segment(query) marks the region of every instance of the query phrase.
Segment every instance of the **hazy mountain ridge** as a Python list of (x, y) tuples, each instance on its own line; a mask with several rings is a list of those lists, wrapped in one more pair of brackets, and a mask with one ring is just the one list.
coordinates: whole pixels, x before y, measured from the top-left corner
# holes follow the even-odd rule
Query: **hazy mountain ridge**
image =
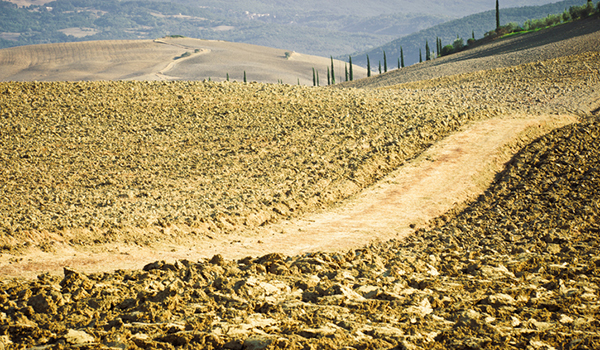
[[(233, 11), (245, 11), (267, 13), (279, 16), (294, 14), (300, 16), (305, 13), (315, 11), (326, 14), (366, 17), (373, 17), (384, 14), (401, 13), (423, 13), (433, 15), (443, 15), (453, 17), (460, 17), (493, 8), (495, 2), (487, 0), (455, 0), (450, 2), (442, 0), (433, 0), (426, 7), (422, 3), (409, 0), (371, 0), (367, 1), (353, 0), (334, 0), (330, 1), (310, 0), (292, 0), (283, 2), (276, 0), (256, 0), (252, 1), (240, 0), (230, 0), (225, 4), (218, 0), (203, 1), (204, 6), (215, 8), (221, 8), (226, 7)], [(501, 7), (512, 7), (521, 6), (524, 2), (516, 0), (501, 0)], [(530, 0), (528, 5), (540, 5), (550, 3), (548, 0)], [(185, 4), (198, 4), (193, 0), (175, 0), (175, 2)]]
[[(282, 3), (275, 1), (205, 1), (201, 3), (186, 0), (170, 1), (136, 1), (59, 0), (22, 9), (6, 1), (0, 1), (0, 48), (34, 44), (97, 40), (152, 39), (175, 34), (204, 39), (215, 39), (266, 46), (322, 56), (342, 56), (352, 52), (363, 52), (420, 29), (440, 23), (445, 19), (455, 18), (489, 8), (493, 5), (480, 1), (461, 1), (446, 5), (440, 0), (427, 7), (405, 0), (384, 1), (378, 0), (366, 2), (362, 1), (304, 2), (295, 1)], [(503, 6), (508, 6), (517, 1), (503, 1)], [(549, 0), (537, 0), (532, 3), (545, 3)]]

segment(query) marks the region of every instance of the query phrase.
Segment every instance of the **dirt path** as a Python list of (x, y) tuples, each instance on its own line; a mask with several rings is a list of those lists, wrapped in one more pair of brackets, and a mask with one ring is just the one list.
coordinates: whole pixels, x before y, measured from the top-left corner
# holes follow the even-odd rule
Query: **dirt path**
[(94, 272), (121, 269), (136, 269), (156, 260), (195, 259), (220, 254), (227, 258), (239, 258), (247, 256), (258, 256), (273, 252), (295, 255), (313, 251), (342, 251), (363, 246), (370, 242), (404, 237), (429, 220), (478, 195), (487, 187), (505, 162), (525, 143), (555, 128), (576, 121), (568, 117), (537, 116), (524, 118), (487, 120), (473, 124), (438, 143), (416, 159), (408, 163), (359, 195), (344, 202), (337, 207), (324, 212), (311, 214), (296, 220), (282, 222), (252, 231), (215, 237), (206, 236), (190, 239), (182, 245), (166, 244), (150, 248), (133, 245), (109, 245), (78, 249), (63, 245), (51, 253), (35, 251), (23, 256), (0, 255), (0, 275), (4, 277), (22, 277), (31, 278), (42, 272), (62, 273), (62, 267), (67, 266), (85, 272)]
[(193, 51), (186, 51), (191, 54), (185, 57), (181, 57), (176, 60), (169, 62), (167, 66), (159, 71), (155, 74), (158, 79), (161, 80), (182, 79), (180, 77), (170, 76), (167, 73), (173, 69), (176, 65), (184, 61), (196, 56), (206, 54), (208, 54), (212, 51), (209, 49), (198, 49), (183, 45), (175, 44), (171, 42), (167, 42), (163, 40), (155, 39), (154, 42), (158, 43), (172, 46)]

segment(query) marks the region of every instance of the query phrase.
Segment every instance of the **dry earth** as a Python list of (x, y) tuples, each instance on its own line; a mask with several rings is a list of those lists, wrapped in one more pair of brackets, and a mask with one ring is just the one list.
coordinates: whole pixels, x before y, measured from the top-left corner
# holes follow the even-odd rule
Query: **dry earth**
[[(400, 85), (377, 91), (321, 89), (257, 84), (172, 82), (0, 83), (2, 129), (1, 218), (3, 254), (10, 255), (16, 270), (28, 265), (18, 254), (68, 245), (77, 254), (110, 246), (152, 248), (243, 235), (262, 241), (261, 229), (297, 228), (306, 213), (331, 207), (387, 176), (387, 181), (371, 189), (374, 196), (356, 197), (342, 210), (317, 214), (304, 227), (320, 225), (319, 214), (333, 218), (353, 211), (369, 215), (369, 202), (402, 188), (402, 176), (410, 176), (410, 167), (421, 164), (418, 177), (450, 166), (465, 131), (475, 140), (495, 125), (513, 126), (511, 142), (492, 153), (491, 168), (501, 162), (502, 153), (546, 132), (526, 127), (542, 125), (550, 129), (578, 115), (582, 122), (561, 128), (526, 146), (481, 196), (469, 204), (458, 206), (424, 226), (417, 217), (411, 218), (422, 227), (408, 237), (343, 251), (307, 253), (289, 257), (276, 253), (230, 260), (218, 254), (209, 259), (199, 259), (200, 253), (184, 260), (150, 262), (142, 269), (85, 274), (66, 267), (63, 276), (40, 274), (36, 280), (4, 280), (0, 285), (0, 344), (5, 347), (79, 348), (334, 349), (591, 349), (599, 347), (598, 320), (598, 231), (598, 174), (600, 126), (592, 115), (599, 110), (600, 53), (594, 52), (528, 64)], [(474, 183), (485, 186), (489, 168)]]
[(0, 274), (6, 277), (35, 278), (41, 271), (59, 275), (66, 266), (88, 273), (119, 269), (138, 269), (157, 259), (173, 261), (178, 259), (209, 258), (216, 254), (232, 259), (239, 259), (248, 256), (261, 256), (274, 251), (290, 256), (316, 251), (340, 252), (374, 242), (403, 237), (415, 231), (411, 226), (423, 224), (477, 195), (489, 186), (494, 176), (522, 145), (559, 126), (573, 122), (575, 118), (544, 116), (535, 117), (504, 120), (494, 119), (478, 122), (441, 141), (416, 158), (388, 175), (376, 184), (337, 206), (291, 220), (286, 220), (261, 227), (223, 235), (209, 233), (189, 240), (179, 238), (177, 243), (167, 237), (162, 244), (158, 242), (146, 247), (134, 244), (118, 243), (74, 247), (69, 244), (53, 242), (51, 251), (32, 249), (17, 255), (7, 254), (0, 256)]
[[(0, 72), (0, 81), (81, 81), (104, 80), (203, 80), (224, 81), (228, 73), (231, 81), (243, 81), (244, 71), (246, 71), (248, 81), (267, 82), (273, 83), (281, 81), (287, 84), (313, 85), (312, 68), (319, 70), (320, 82), (326, 81), (326, 69), (332, 62), (327, 58), (289, 52), (292, 56), (286, 57), (286, 50), (276, 49), (247, 44), (185, 38), (167, 38), (152, 40), (118, 41), (98, 41), (22, 46), (0, 50), (0, 64), (3, 68)], [(366, 69), (354, 65), (353, 70), (356, 78), (366, 77)], [(344, 73), (345, 63), (336, 60), (334, 67), (338, 73)]]
[(236, 349), (592, 349), (600, 345), (598, 330), (599, 288), (598, 223), (600, 209), (597, 204), (600, 123), (593, 121), (563, 128), (525, 147), (483, 196), (464, 210), (443, 215), (430, 229), (423, 229), (403, 240), (394, 240), (341, 253), (315, 253), (292, 257), (274, 254), (231, 261), (218, 256), (197, 261), (155, 262), (137, 270), (85, 275), (70, 269), (64, 269), (64, 278), (46, 274), (31, 282), (7, 281), (2, 284), (1, 340), (9, 349), (14, 344), (45, 347), (170, 349), (175, 348)]

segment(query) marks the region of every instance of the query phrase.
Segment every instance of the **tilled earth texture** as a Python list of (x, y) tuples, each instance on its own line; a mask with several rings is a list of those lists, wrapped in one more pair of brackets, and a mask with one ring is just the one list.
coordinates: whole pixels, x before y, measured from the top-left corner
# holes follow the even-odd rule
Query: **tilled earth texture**
[(209, 260), (150, 263), (140, 270), (86, 275), (66, 268), (63, 277), (40, 275), (37, 280), (4, 282), (1, 286), (0, 321), (1, 341), (7, 348), (35, 346), (91, 348), (127, 348), (160, 349), (185, 348), (222, 349), (597, 349), (600, 345), (599, 323), (600, 261), (598, 254), (600, 153), (598, 146), (600, 123), (596, 120), (564, 127), (527, 146), (514, 159), (489, 190), (462, 212), (450, 213), (405, 240), (382, 243), (338, 254), (315, 253), (290, 258), (275, 253), (231, 262), (218, 255)]
[[(294, 86), (234, 83), (154, 82), (0, 83), (1, 124), (0, 213), (0, 243), (5, 251), (14, 251), (34, 245), (51, 252), (54, 241), (85, 245), (117, 241), (148, 245), (164, 239), (177, 239), (178, 232), (196, 235), (233, 231), (265, 224), (327, 206), (356, 193), (415, 156), (437, 141), (471, 121), (518, 114), (569, 113), (590, 114), (600, 102), (599, 79), (600, 53), (587, 53), (553, 60), (397, 86), (389, 90), (320, 89)], [(150, 227), (160, 230), (133, 230)]]
[(75, 246), (125, 241), (147, 246), (160, 239), (178, 239), (184, 235), (167, 236), (173, 226), (189, 234), (224, 233), (269, 223), (329, 205), (364, 188), (453, 131), (475, 120), (522, 114), (580, 114), (583, 122), (555, 131), (522, 150), (485, 194), (461, 212), (450, 213), (404, 240), (387, 242), (341, 253), (314, 253), (290, 258), (276, 253), (231, 261), (218, 256), (204, 260), (150, 263), (142, 270), (85, 274), (66, 268), (62, 277), (42, 274), (35, 280), (7, 280), (0, 284), (0, 345), (9, 348), (83, 348), (328, 349), (454, 348), (589, 349), (598, 348), (598, 198), (599, 126), (592, 115), (597, 111), (600, 53), (588, 54), (371, 91), (233, 83), (144, 82), (0, 83), (1, 130), (0, 207), (2, 250), (12, 253), (35, 246), (51, 252), (54, 242), (66, 242)]

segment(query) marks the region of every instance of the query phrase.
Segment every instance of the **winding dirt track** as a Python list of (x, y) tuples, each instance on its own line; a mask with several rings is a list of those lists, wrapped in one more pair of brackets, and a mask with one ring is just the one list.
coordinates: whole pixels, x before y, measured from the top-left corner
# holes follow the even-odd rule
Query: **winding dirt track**
[(226, 258), (241, 258), (247, 256), (258, 256), (273, 252), (294, 255), (315, 251), (342, 251), (363, 246), (370, 242), (404, 237), (429, 220), (482, 193), (496, 174), (520, 146), (555, 128), (576, 121), (571, 117), (542, 116), (530, 117), (519, 116), (512, 119), (492, 119), (473, 124), (438, 143), (416, 159), (404, 165), (359, 195), (342, 203), (337, 207), (324, 212), (311, 214), (296, 220), (282, 222), (254, 230), (224, 236), (191, 238), (182, 245), (164, 244), (150, 248), (133, 245), (113, 244), (77, 249), (67, 246), (59, 246), (54, 253), (31, 252), (19, 259), (5, 255), (0, 257), (0, 273), (4, 278), (17, 277), (33, 278), (43, 271), (61, 275), (64, 265), (83, 272), (94, 272), (121, 269), (138, 269), (155, 260), (196, 259), (220, 254)]

